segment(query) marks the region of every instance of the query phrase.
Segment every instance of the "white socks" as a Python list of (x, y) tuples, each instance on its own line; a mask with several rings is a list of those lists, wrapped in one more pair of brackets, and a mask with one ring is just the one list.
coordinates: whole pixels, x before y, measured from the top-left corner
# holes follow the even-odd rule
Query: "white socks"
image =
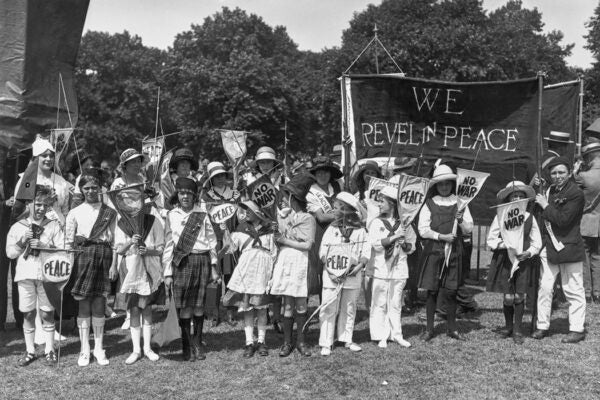
[(256, 312), (258, 312), (258, 319), (257, 323), (258, 327), (258, 342), (264, 344), (265, 342), (266, 333), (267, 329), (267, 309), (260, 309)]
[(35, 328), (26, 328), (24, 325), (23, 329), (26, 348), (27, 353), (34, 354), (35, 354)]
[(83, 318), (77, 317), (77, 325), (79, 329), (80, 340), (81, 346), (81, 353), (90, 355), (89, 337), (90, 327), (90, 318)]
[(133, 347), (133, 352), (136, 353), (141, 354), (141, 347), (140, 343), (141, 339), (141, 327), (139, 326), (136, 327), (130, 326), (130, 330), (132, 343)]
[(152, 324), (143, 324), (142, 330), (143, 330), (144, 351), (144, 353), (149, 353), (151, 350), (151, 346), (152, 328)]
[(105, 317), (96, 317), (92, 316), (91, 321), (92, 319), (92, 324), (94, 336), (94, 352), (100, 352), (103, 348), (103, 336), (105, 321)]
[(55, 328), (54, 324), (43, 324), (43, 329), (45, 333), (45, 354), (47, 354), (54, 350), (54, 349)]

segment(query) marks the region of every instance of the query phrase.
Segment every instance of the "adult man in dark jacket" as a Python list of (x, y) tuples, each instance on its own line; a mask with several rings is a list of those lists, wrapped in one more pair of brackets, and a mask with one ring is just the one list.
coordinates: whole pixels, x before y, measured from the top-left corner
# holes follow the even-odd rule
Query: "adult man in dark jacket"
[(585, 208), (581, 223), (581, 234), (584, 240), (586, 255), (583, 274), (586, 299), (593, 299), (595, 303), (600, 303), (600, 251), (599, 247), (600, 225), (600, 143), (592, 143), (582, 148), (582, 153), (585, 163), (574, 175), (575, 180), (583, 191), (585, 199)]
[(543, 222), (543, 242), (545, 247), (540, 257), (547, 257), (547, 262), (542, 262), (540, 284), (538, 295), (538, 313), (537, 328), (532, 337), (536, 339), (543, 339), (547, 334), (550, 323), (552, 292), (553, 285), (557, 275), (560, 271), (563, 290), (569, 305), (569, 334), (563, 339), (563, 343), (577, 343), (585, 338), (584, 328), (586, 303), (583, 282), (583, 262), (585, 258), (584, 244), (580, 232), (580, 226), (585, 202), (583, 193), (574, 181), (570, 179), (570, 163), (568, 159), (563, 157), (556, 157), (547, 166), (549, 171), (552, 184), (545, 195), (538, 194), (535, 201), (543, 210), (542, 216)]

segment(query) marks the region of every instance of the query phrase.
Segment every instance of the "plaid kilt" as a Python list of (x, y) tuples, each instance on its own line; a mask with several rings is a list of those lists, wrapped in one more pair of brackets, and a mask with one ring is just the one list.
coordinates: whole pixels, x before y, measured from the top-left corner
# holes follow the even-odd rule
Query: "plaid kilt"
[(111, 288), (109, 277), (109, 272), (112, 262), (112, 258), (113, 254), (112, 249), (108, 243), (94, 243), (90, 244), (86, 244), (80, 247), (81, 252), (76, 254), (74, 265), (74, 269), (72, 273), (75, 277), (75, 279), (71, 294), (78, 297), (93, 297), (108, 296)]
[(209, 282), (211, 266), (209, 253), (204, 253), (200, 254), (190, 254), (182, 259), (178, 267), (173, 269), (173, 295), (175, 302), (176, 308), (183, 308), (190, 307), (203, 308), (205, 301), (206, 288)]

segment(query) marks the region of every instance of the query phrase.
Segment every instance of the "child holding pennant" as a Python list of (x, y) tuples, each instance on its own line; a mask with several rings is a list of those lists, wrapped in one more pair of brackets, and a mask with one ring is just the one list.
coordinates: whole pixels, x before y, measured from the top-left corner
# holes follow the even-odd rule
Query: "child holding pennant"
[(505, 321), (505, 327), (498, 332), (504, 339), (512, 335), (515, 343), (522, 344), (524, 340), (521, 327), (524, 310), (525, 293), (535, 277), (534, 270), (535, 266), (533, 257), (538, 254), (542, 246), (541, 235), (536, 220), (526, 210), (528, 202), (534, 199), (535, 191), (530, 187), (519, 181), (513, 181), (497, 193), (497, 198), (500, 204), (497, 209), (497, 214), (491, 225), (487, 241), (488, 247), (493, 251), (493, 255), (487, 279), (487, 292), (504, 293), (503, 310)]
[[(237, 265), (227, 286), (229, 290), (224, 297), (223, 302), (225, 306), (236, 306), (239, 313), (244, 313), (244, 328), (246, 339), (246, 346), (243, 354), (244, 358), (252, 357), (256, 351), (261, 356), (268, 356), (268, 350), (266, 346), (267, 312), (271, 298), (266, 294), (273, 270), (274, 261), (277, 253), (271, 222), (255, 203), (251, 201), (240, 202), (240, 218), (241, 222), (224, 245), (224, 250), (232, 251), (239, 250), (240, 254)], [(258, 322), (258, 340), (256, 346), (254, 339), (254, 320), (256, 315)]]
[(337, 326), (337, 340), (345, 343), (345, 347), (354, 352), (361, 351), (361, 347), (352, 341), (358, 298), (361, 286), (362, 272), (370, 257), (371, 247), (363, 224), (366, 217), (366, 211), (362, 206), (357, 198), (347, 192), (339, 192), (333, 204), (335, 219), (325, 232), (321, 244), (319, 254), (324, 266), (323, 280), (322, 304), (319, 308), (321, 356), (330, 356)]
[(42, 321), (42, 327), (46, 335), (45, 350), (45, 358), (48, 363), (54, 364), (57, 360), (54, 350), (54, 309), (45, 292), (42, 281), (42, 263), (39, 255), (40, 251), (33, 248), (56, 247), (63, 247), (63, 234), (58, 221), (49, 219), (45, 216), (54, 199), (52, 188), (47, 186), (36, 185), (34, 199), (28, 204), (29, 216), (15, 223), (10, 229), (7, 236), (6, 253), (9, 259), (17, 259), (16, 270), (14, 279), (18, 286), (19, 308), (24, 316), (23, 329), (26, 347), (25, 355), (18, 362), (20, 366), (27, 366), (36, 359), (34, 337), (35, 339), (35, 326), (36, 308), (39, 307)]
[(431, 188), (419, 215), (418, 226), (419, 233), (423, 240), (423, 254), (420, 264), (420, 274), (417, 287), (428, 291), (426, 310), (427, 318), (426, 330), (421, 336), (421, 340), (428, 341), (434, 337), (434, 320), (438, 293), (441, 288), (447, 302), (447, 336), (457, 340), (465, 340), (457, 331), (456, 322), (456, 295), (457, 289), (464, 280), (462, 268), (463, 242), (461, 235), (471, 233), (473, 226), (473, 220), (467, 204), (463, 209), (459, 207), (456, 191), (457, 176), (448, 165), (442, 164), (436, 167), (430, 182)]
[(372, 247), (370, 263), (372, 267), (372, 296), (369, 322), (371, 339), (377, 341), (380, 348), (387, 348), (387, 340), (392, 340), (404, 347), (411, 347), (410, 343), (403, 338), (401, 323), (402, 293), (408, 277), (407, 255), (415, 251), (416, 235), (410, 224), (403, 224), (399, 215), (397, 201), (398, 189), (386, 185), (378, 194), (380, 213), (379, 217), (373, 220), (369, 226), (369, 241)]

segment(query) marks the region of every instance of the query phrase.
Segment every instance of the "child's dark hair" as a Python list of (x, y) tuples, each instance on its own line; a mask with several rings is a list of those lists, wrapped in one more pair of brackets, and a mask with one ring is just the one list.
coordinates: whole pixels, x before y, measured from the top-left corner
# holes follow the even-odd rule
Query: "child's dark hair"
[(95, 183), (99, 186), (101, 185), (101, 181), (100, 181), (99, 177), (92, 175), (82, 175), (80, 178), (78, 186), (80, 190), (88, 183)]

